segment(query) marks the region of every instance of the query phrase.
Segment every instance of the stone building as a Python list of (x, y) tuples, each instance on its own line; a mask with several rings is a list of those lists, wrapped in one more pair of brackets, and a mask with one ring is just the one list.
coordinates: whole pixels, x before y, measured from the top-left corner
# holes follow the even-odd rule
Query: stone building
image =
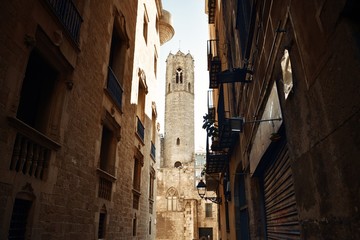
[(210, 142), (207, 151), (206, 168), (207, 176), (218, 177), (219, 182), (227, 182), (227, 188), (219, 188), (218, 196), (223, 200), (220, 206), (220, 223), (221, 239), (360, 239), (359, 208), (360, 200), (359, 155), (360, 129), (359, 125), (360, 101), (360, 73), (359, 2), (354, 0), (327, 1), (217, 0), (206, 0), (209, 25), (208, 57), (210, 98), (208, 108), (218, 130), (217, 141)]
[(196, 172), (201, 172), (204, 155), (195, 155), (194, 146), (194, 60), (190, 53), (186, 54), (179, 51), (175, 54), (169, 54), (166, 61), (165, 127), (164, 128), (165, 132), (162, 141), (163, 149), (159, 169), (157, 175), (157, 217), (156, 224), (157, 232), (156, 239), (175, 239), (179, 240), (196, 239), (203, 239), (208, 236), (212, 239), (217, 239), (217, 227), (216, 223), (217, 211), (216, 205), (200, 200), (196, 187), (200, 176), (196, 176)]
[(171, 15), (162, 8), (161, 0), (151, 1), (145, 0), (79, 1), (65, 0), (61, 1), (38, 0), (3, 2), (0, 11), (1, 20), (0, 27), (0, 162), (0, 239), (155, 239), (155, 165), (157, 158), (156, 148), (159, 144), (156, 117), (156, 66), (161, 44), (171, 39), (174, 31), (171, 25)]

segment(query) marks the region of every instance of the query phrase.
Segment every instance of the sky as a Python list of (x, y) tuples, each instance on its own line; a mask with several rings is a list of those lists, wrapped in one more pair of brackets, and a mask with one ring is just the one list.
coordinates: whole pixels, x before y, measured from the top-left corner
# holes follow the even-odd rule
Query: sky
[(207, 58), (208, 20), (205, 11), (205, 0), (162, 0), (163, 8), (171, 13), (175, 35), (169, 42), (165, 43), (161, 46), (158, 64), (159, 93), (162, 98), (157, 104), (158, 118), (160, 125), (160, 133), (164, 133), (164, 111), (166, 60), (170, 52), (174, 54), (179, 50), (186, 54), (190, 52), (194, 59), (195, 91), (195, 112), (194, 116), (195, 126), (195, 152), (205, 152), (206, 138), (206, 133), (202, 126), (202, 117), (207, 111), (207, 97), (208, 83)]

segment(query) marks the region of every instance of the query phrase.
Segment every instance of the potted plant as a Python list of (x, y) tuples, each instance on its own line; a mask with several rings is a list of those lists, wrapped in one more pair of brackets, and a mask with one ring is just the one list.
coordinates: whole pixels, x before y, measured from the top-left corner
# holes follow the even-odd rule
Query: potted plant
[(205, 129), (209, 137), (211, 137), (212, 143), (211, 149), (215, 149), (217, 145), (218, 146), (219, 143), (218, 140), (219, 133), (218, 128), (215, 122), (215, 120), (213, 116), (207, 113), (203, 116), (203, 124), (202, 128)]

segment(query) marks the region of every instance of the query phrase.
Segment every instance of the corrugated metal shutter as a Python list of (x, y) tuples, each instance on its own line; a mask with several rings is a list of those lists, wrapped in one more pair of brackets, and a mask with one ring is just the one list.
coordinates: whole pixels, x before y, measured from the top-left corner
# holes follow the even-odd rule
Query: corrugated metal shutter
[(300, 239), (300, 228), (297, 211), (292, 174), (287, 147), (286, 144), (278, 153), (274, 162), (265, 170), (264, 177), (264, 194), (266, 218), (266, 223), (267, 239)]

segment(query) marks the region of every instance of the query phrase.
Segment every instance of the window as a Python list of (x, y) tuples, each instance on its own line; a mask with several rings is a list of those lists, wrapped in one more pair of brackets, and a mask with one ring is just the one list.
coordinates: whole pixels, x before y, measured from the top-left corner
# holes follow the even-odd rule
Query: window
[(12, 215), (10, 222), (10, 226), (8, 235), (8, 239), (27, 239), (26, 231), (27, 227), (27, 223), (29, 215), (30, 210), (32, 205), (32, 201), (28, 200), (20, 199), (16, 198), (14, 203)]
[(173, 187), (169, 188), (166, 194), (167, 204), (167, 210), (170, 211), (176, 211), (177, 209), (177, 204), (178, 194), (177, 190)]
[(111, 43), (109, 60), (109, 64), (107, 85), (107, 89), (110, 95), (115, 102), (117, 106), (121, 109), (122, 105), (122, 101), (124, 78), (124, 73), (126, 66), (126, 53), (129, 46), (129, 39), (126, 33), (125, 18), (120, 12), (118, 14), (114, 21)]
[(212, 217), (212, 203), (205, 203), (205, 217)]
[(241, 39), (240, 44), (242, 54), (242, 58), (244, 59), (248, 58), (248, 55), (250, 52), (249, 46), (251, 45), (253, 31), (252, 30), (252, 23), (254, 20), (254, 9), (252, 5), (252, 1), (248, 0), (238, 0), (237, 3), (237, 12), (236, 27), (239, 31), (239, 39)]
[(100, 169), (113, 175), (115, 174), (114, 169), (115, 171), (115, 160), (116, 142), (114, 137), (114, 133), (105, 125), (103, 127), (101, 142), (100, 157)]
[(155, 174), (155, 170), (152, 166), (150, 169), (149, 187), (149, 199), (152, 199), (153, 201), (154, 195), (154, 190)]
[(156, 158), (156, 149), (155, 144), (157, 132), (157, 128), (156, 123), (157, 115), (156, 106), (155, 102), (152, 102), (152, 117), (151, 121), (152, 125), (152, 129), (151, 135), (152, 133), (151, 140), (151, 150), (150, 155), (153, 160), (157, 159)]
[(137, 135), (144, 144), (145, 132), (144, 126), (145, 112), (145, 105), (146, 95), (148, 92), (148, 90), (146, 82), (146, 77), (145, 72), (141, 69), (139, 69), (139, 84), (138, 91), (137, 112)]
[(136, 191), (140, 191), (141, 174), (141, 165), (139, 160), (135, 158), (134, 164), (134, 168), (133, 185), (133, 189), (138, 190)]
[(52, 152), (58, 150), (61, 146), (55, 142), (60, 139), (60, 132), (64, 101), (67, 90), (71, 90), (72, 82), (68, 80), (72, 69), (69, 63), (54, 45), (46, 34), (39, 27), (35, 33), (36, 47), (30, 52), (25, 72), (20, 72), (24, 77), (21, 88), (16, 94), (20, 94), (19, 103), (17, 107), (16, 117), (9, 118), (17, 133), (13, 148), (13, 153), (10, 166), (10, 170), (14, 170), (23, 174), (46, 181), (48, 172), (49, 162)]
[(150, 217), (149, 224), (149, 235), (151, 235), (152, 231), (152, 222)]
[(156, 48), (156, 46), (154, 46), (154, 73), (156, 78), (157, 74), (157, 62), (158, 56)]
[(102, 198), (111, 201), (112, 185), (115, 180), (116, 180), (115, 175), (116, 150), (118, 141), (120, 140), (120, 125), (116, 121), (111, 115), (111, 114), (104, 109), (104, 113), (102, 117), (102, 125), (101, 142), (100, 151), (99, 168), (97, 172), (99, 176), (98, 195), (99, 198)]
[(100, 154), (100, 161), (99, 165), (100, 169), (112, 175), (116, 174), (115, 173), (116, 148), (117, 144), (120, 139), (120, 133), (121, 127), (108, 111), (104, 110), (102, 118), (102, 124), (103, 124), (101, 141)]
[(285, 48), (284, 54), (281, 60), (282, 79), (283, 83), (285, 98), (286, 100), (291, 91), (293, 86), (293, 80), (291, 63), (288, 50), (286, 49)]
[(149, 20), (147, 12), (145, 5), (144, 4), (144, 9), (145, 9), (144, 13), (143, 26), (143, 34), (145, 41), (145, 43), (147, 43), (148, 31), (148, 24)]
[(139, 209), (139, 203), (141, 192), (140, 193), (141, 181), (141, 173), (142, 167), (144, 164), (144, 158), (142, 154), (139, 149), (135, 147), (134, 165), (133, 176), (133, 208), (135, 209)]
[(150, 171), (149, 186), (149, 213), (152, 214), (153, 212), (154, 195), (154, 191), (155, 175), (155, 169), (152, 167), (150, 167)]
[(181, 68), (178, 68), (176, 71), (176, 83), (183, 83), (183, 72)]
[(137, 220), (136, 213), (133, 219), (133, 236), (136, 236), (137, 234)]
[(106, 209), (104, 205), (100, 212), (99, 217), (98, 234), (98, 239), (101, 240), (105, 238), (106, 221)]
[(36, 49), (31, 52), (26, 70), (25, 76), (22, 87), (20, 96), (20, 100), (17, 112), (17, 118), (21, 120), (30, 126), (43, 133), (46, 134), (51, 114), (51, 104), (54, 100), (55, 92), (55, 88), (58, 82), (58, 73), (42, 56)]
[(180, 145), (180, 138), (177, 138), (176, 143), (176, 145)]
[(156, 29), (156, 32), (159, 33), (159, 17), (157, 14), (156, 19), (155, 25)]

